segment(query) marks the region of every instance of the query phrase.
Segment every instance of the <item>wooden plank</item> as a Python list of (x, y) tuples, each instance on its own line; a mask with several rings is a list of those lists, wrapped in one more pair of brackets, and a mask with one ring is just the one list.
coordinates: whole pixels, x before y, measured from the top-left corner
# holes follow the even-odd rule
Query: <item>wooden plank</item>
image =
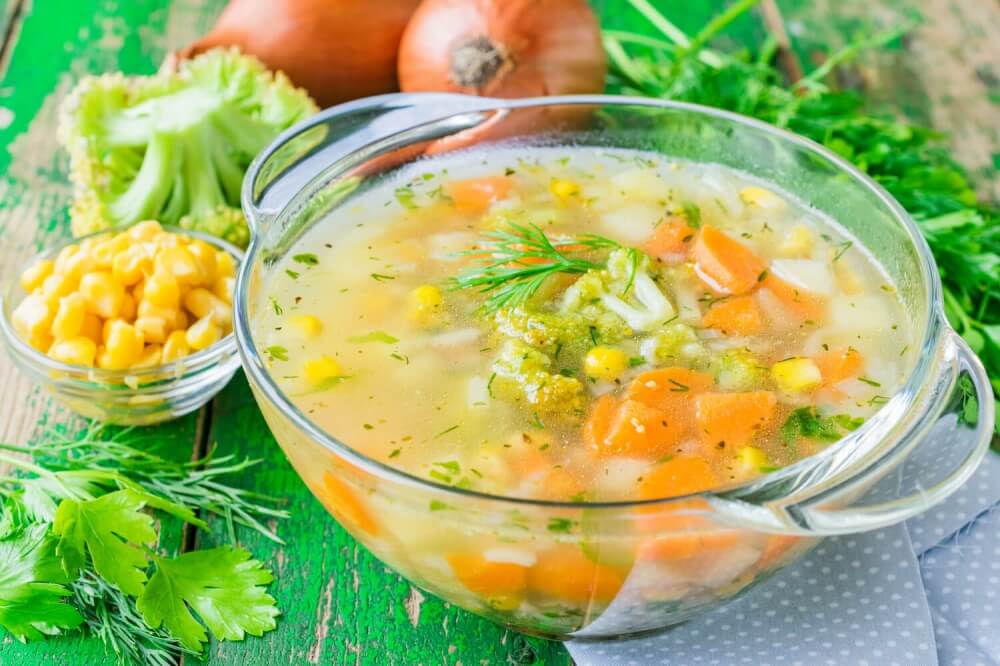
[[(67, 159), (57, 146), (55, 135), (58, 105), (82, 74), (119, 70), (146, 74), (156, 70), (167, 47), (182, 43), (195, 34), (195, 25), (190, 22), (168, 22), (167, 0), (142, 0), (114, 5), (97, 0), (23, 2), (21, 14), (13, 13), (14, 0), (0, 3), (0, 34), (9, 34), (14, 41), (5, 48), (0, 96), (0, 165), (0, 281), (4, 283), (14, 278), (24, 258), (69, 236), (66, 208), (71, 193), (66, 176)], [(71, 419), (67, 411), (53, 404), (44, 393), (15, 371), (6, 353), (0, 354), (0, 440), (26, 443), (46, 426)], [(5, 635), (0, 642), (0, 664), (114, 664), (98, 641), (76, 635), (23, 645)], [(194, 414), (152, 431), (178, 446), (173, 452), (179, 459), (190, 459), (196, 439), (199, 414)], [(183, 544), (182, 526), (175, 519), (162, 523), (159, 548), (165, 552), (177, 552)], [(178, 10), (187, 7), (192, 15), (204, 3), (184, 2), (174, 4)], [(17, 22), (8, 30), (5, 22), (13, 16)]]
[(792, 0), (778, 0), (802, 59), (814, 63), (854, 35), (897, 26), (918, 12), (924, 21), (896, 48), (863, 55), (841, 83), (861, 89), (876, 104), (885, 104), (910, 118), (946, 133), (953, 155), (973, 176), (981, 197), (1000, 202), (1000, 28), (1000, 3), (994, 1), (960, 0), (895, 0), (879, 3), (862, 0), (816, 0), (807, 4)]

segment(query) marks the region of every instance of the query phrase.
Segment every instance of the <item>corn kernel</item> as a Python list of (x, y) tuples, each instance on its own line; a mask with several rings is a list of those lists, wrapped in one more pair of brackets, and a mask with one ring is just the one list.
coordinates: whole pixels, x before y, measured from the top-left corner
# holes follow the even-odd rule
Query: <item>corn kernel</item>
[(54, 310), (41, 296), (33, 294), (26, 297), (15, 309), (12, 314), (12, 321), (14, 328), (21, 337), (30, 340), (39, 338), (50, 333), (50, 328), (54, 315)]
[(769, 462), (767, 454), (759, 448), (752, 446), (744, 446), (739, 451), (737, 455), (738, 462), (743, 473), (748, 475), (760, 472), (762, 467), (768, 466)]
[(174, 362), (190, 354), (190, 348), (187, 342), (185, 331), (177, 330), (169, 334), (163, 344), (161, 358), (162, 363), (169, 363)]
[(197, 321), (187, 329), (186, 336), (187, 343), (193, 350), (201, 350), (206, 348), (218, 341), (221, 337), (221, 329), (210, 313)]
[(154, 261), (156, 272), (164, 272), (170, 274), (180, 283), (190, 285), (199, 284), (200, 272), (194, 257), (186, 247), (179, 246), (177, 247), (164, 249), (157, 254)]
[(92, 313), (88, 312), (84, 316), (83, 324), (81, 328), (80, 335), (88, 338), (92, 340), (97, 344), (103, 343), (103, 326), (100, 318)]
[(106, 331), (106, 341), (104, 351), (98, 354), (97, 361), (99, 367), (107, 369), (124, 369), (130, 367), (141, 358), (144, 342), (142, 335), (132, 325), (120, 320), (111, 320)]
[(209, 290), (198, 287), (190, 290), (185, 296), (183, 302), (186, 309), (199, 319), (209, 314), (214, 312), (216, 304), (218, 300)]
[(74, 292), (77, 286), (75, 282), (60, 274), (53, 274), (46, 278), (43, 282), (40, 288), (41, 296), (54, 310), (58, 305), (59, 299)]
[(93, 367), (98, 345), (89, 338), (81, 336), (55, 342), (48, 351), (48, 356), (53, 359), (62, 363), (89, 367)]
[(808, 257), (812, 252), (814, 244), (813, 234), (807, 226), (799, 224), (791, 228), (782, 241), (778, 249), (779, 254), (785, 257)]
[(792, 358), (775, 363), (771, 369), (772, 378), (781, 390), (787, 393), (795, 393), (808, 391), (818, 387), (822, 382), (822, 376), (818, 367), (812, 359), (806, 358)]
[(740, 198), (747, 205), (769, 210), (776, 211), (784, 209), (787, 205), (783, 198), (771, 191), (759, 186), (750, 186), (742, 189), (739, 193)]
[(191, 319), (184, 309), (178, 309), (176, 312), (173, 329), (182, 330), (188, 328)]
[(65, 267), (70, 258), (76, 254), (79, 250), (79, 246), (76, 244), (72, 244), (63, 248), (58, 254), (54, 263), (54, 273), (61, 274), (65, 273)]
[(55, 341), (47, 331), (40, 334), (27, 339), (28, 344), (35, 349), (43, 353), (47, 353)]
[(101, 344), (106, 344), (110, 334), (114, 322), (120, 320), (105, 320), (102, 325), (101, 330)]
[(84, 275), (80, 282), (79, 291), (86, 301), (89, 310), (105, 319), (111, 319), (117, 317), (121, 308), (124, 296), (124, 287), (112, 277), (112, 273), (105, 271), (96, 271)]
[(309, 338), (315, 337), (321, 333), (323, 327), (321, 321), (316, 317), (312, 315), (295, 315), (289, 318), (289, 324), (299, 331), (304, 337)]
[(134, 286), (132, 290), (132, 294), (134, 299), (137, 304), (144, 300), (145, 280), (142, 280)]
[(162, 355), (162, 347), (158, 344), (151, 344), (145, 346), (138, 361), (131, 366), (133, 368), (148, 368), (157, 366), (161, 363)]
[(153, 269), (153, 261), (146, 249), (139, 245), (132, 245), (119, 253), (112, 259), (112, 273), (116, 280), (124, 286), (130, 286), (139, 282)]
[(111, 238), (100, 242), (95, 245), (90, 253), (98, 268), (111, 270), (115, 257), (130, 246), (131, 240), (127, 234), (117, 234)]
[(85, 274), (97, 269), (96, 263), (87, 250), (81, 248), (67, 259), (63, 266), (61, 273), (74, 282), (80, 281)]
[(218, 277), (235, 277), (237, 267), (235, 258), (230, 254), (223, 250), (216, 251), (216, 272)]
[(410, 294), (409, 318), (413, 321), (420, 324), (427, 324), (440, 309), (443, 303), (443, 297), (439, 288), (432, 285), (421, 285), (413, 290)]
[(148, 241), (153, 239), (159, 235), (163, 230), (159, 222), (154, 220), (146, 220), (138, 223), (129, 228), (127, 233), (130, 238), (136, 241)]
[(170, 273), (158, 267), (153, 274), (146, 280), (143, 295), (144, 300), (154, 305), (169, 308), (178, 308), (180, 303), (181, 295), (180, 285), (177, 279)]
[(51, 326), (51, 331), (54, 338), (61, 341), (75, 338), (81, 335), (88, 308), (84, 299), (79, 293), (73, 293), (61, 299)]
[(580, 191), (579, 185), (573, 181), (562, 179), (554, 178), (550, 181), (549, 188), (550, 192), (558, 199), (565, 201), (571, 197), (578, 195)]
[[(167, 308), (155, 305), (146, 300), (143, 300), (138, 303), (137, 312), (137, 318), (154, 317), (163, 319), (169, 329), (174, 330), (186, 327), (181, 324), (180, 310), (173, 308)], [(183, 323), (186, 324), (186, 318)]]
[(340, 364), (328, 356), (324, 355), (319, 357), (305, 362), (303, 366), (303, 373), (306, 379), (310, 384), (317, 385), (336, 377), (342, 376), (342, 370)]
[(610, 381), (618, 377), (625, 371), (627, 364), (627, 358), (624, 352), (620, 350), (606, 347), (594, 347), (587, 354), (584, 360), (584, 371), (590, 377)]
[(169, 330), (166, 320), (160, 317), (140, 317), (135, 320), (135, 327), (143, 336), (144, 340), (148, 343), (165, 343)]
[(224, 302), (231, 305), (235, 284), (235, 278), (226, 276), (218, 278), (212, 288), (212, 292), (220, 299)]
[(154, 253), (164, 250), (177, 247), (184, 244), (182, 238), (176, 235), (164, 232), (155, 237), (148, 242), (150, 251)]
[(218, 276), (218, 271), (216, 251), (213, 247), (204, 241), (195, 238), (188, 246), (188, 250), (194, 258), (198, 266), (200, 274), (200, 283), (206, 285), (214, 283)]
[(25, 292), (29, 293), (41, 286), (45, 279), (49, 277), (53, 272), (54, 268), (54, 262), (50, 260), (40, 260), (29, 267), (23, 272), (20, 278), (20, 283), (22, 288)]

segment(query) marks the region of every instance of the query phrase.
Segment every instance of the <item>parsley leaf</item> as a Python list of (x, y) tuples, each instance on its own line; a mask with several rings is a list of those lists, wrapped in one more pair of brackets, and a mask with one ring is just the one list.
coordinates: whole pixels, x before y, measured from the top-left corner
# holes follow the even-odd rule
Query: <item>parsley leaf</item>
[(375, 343), (394, 344), (400, 341), (399, 339), (383, 331), (373, 331), (363, 335), (348, 337), (347, 341), (351, 343), (361, 344), (368, 343)]
[(51, 536), (45, 524), (33, 524), (0, 541), (0, 625), (21, 641), (39, 639), (54, 633), (79, 626), (84, 621), (79, 612), (71, 605), (61, 600), (71, 592), (63, 585), (69, 581), (55, 552), (56, 539)]
[(819, 414), (815, 407), (803, 407), (795, 410), (791, 413), (780, 429), (781, 435), (787, 445), (791, 445), (800, 439), (807, 439), (824, 442), (834, 442), (839, 440), (849, 432), (855, 430), (863, 424), (864, 418), (856, 418), (846, 414), (823, 416)]
[(62, 558), (65, 570), (74, 574), (86, 565), (88, 552), (94, 569), (107, 581), (118, 586), (123, 592), (135, 596), (141, 594), (146, 578), (144, 571), (147, 564), (146, 554), (140, 546), (157, 540), (152, 517), (142, 511), (146, 501), (132, 490), (120, 490), (91, 500), (81, 501), (70, 499), (63, 500), (56, 511), (53, 526), (54, 532), (61, 537), (55, 552)]
[(257, 636), (275, 628), (275, 619), (279, 613), (274, 600), (264, 589), (273, 579), (271, 572), (241, 548), (224, 546), (212, 549), (189, 552), (172, 559), (152, 556), (157, 569), (137, 600), (137, 607), (150, 627), (157, 628), (162, 624), (188, 649), (199, 651), (207, 638), (205, 627), (190, 613), (193, 609), (218, 640), (242, 640), (247, 633)]

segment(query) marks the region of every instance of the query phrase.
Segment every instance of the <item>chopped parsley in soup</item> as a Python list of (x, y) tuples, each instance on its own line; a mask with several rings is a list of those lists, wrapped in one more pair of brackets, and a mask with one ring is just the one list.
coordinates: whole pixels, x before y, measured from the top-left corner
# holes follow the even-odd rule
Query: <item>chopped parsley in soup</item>
[(507, 496), (577, 502), (644, 499), (680, 495), (749, 479), (813, 454), (854, 430), (883, 405), (902, 382), (911, 336), (895, 287), (877, 263), (844, 229), (773, 186), (722, 166), (670, 161), (654, 154), (587, 148), (531, 148), (425, 160), (366, 192), (305, 234), (274, 269), (265, 288), (270, 305), (254, 320), (259, 348), (283, 392), (322, 429), (372, 458), (442, 484)]

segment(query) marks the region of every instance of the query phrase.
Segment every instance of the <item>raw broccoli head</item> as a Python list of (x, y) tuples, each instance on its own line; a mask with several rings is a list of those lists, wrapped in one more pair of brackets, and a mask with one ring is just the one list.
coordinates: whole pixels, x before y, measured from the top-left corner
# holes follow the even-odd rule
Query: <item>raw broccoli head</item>
[(495, 373), (493, 387), (500, 397), (522, 404), (539, 414), (564, 418), (577, 418), (583, 413), (584, 397), (584, 386), (578, 379), (553, 372), (553, 362), (549, 356), (519, 339), (506, 339), (492, 368)]
[(317, 107), (305, 92), (294, 87), (281, 73), (271, 73), (257, 60), (232, 49), (216, 49), (179, 64), (176, 71), (146, 77), (115, 74), (83, 78), (61, 108), (59, 138), (69, 152), (75, 194), (71, 212), (73, 231), (76, 236), (150, 219), (210, 233), (245, 246), (250, 236), (240, 208), (240, 190), (244, 174), (253, 158), (283, 130), (316, 112)]
[(652, 277), (649, 258), (637, 250), (629, 248), (619, 248), (610, 253), (605, 269), (589, 271), (568, 287), (564, 295), (561, 309), (562, 313), (578, 313), (606, 331), (609, 341), (630, 336), (635, 331), (648, 332), (656, 330), (674, 315), (674, 309)]
[(589, 324), (587, 320), (576, 314), (537, 311), (524, 306), (513, 308), (503, 308), (493, 315), (493, 324), (497, 335), (505, 339), (518, 339), (550, 356), (580, 357), (589, 349)]

